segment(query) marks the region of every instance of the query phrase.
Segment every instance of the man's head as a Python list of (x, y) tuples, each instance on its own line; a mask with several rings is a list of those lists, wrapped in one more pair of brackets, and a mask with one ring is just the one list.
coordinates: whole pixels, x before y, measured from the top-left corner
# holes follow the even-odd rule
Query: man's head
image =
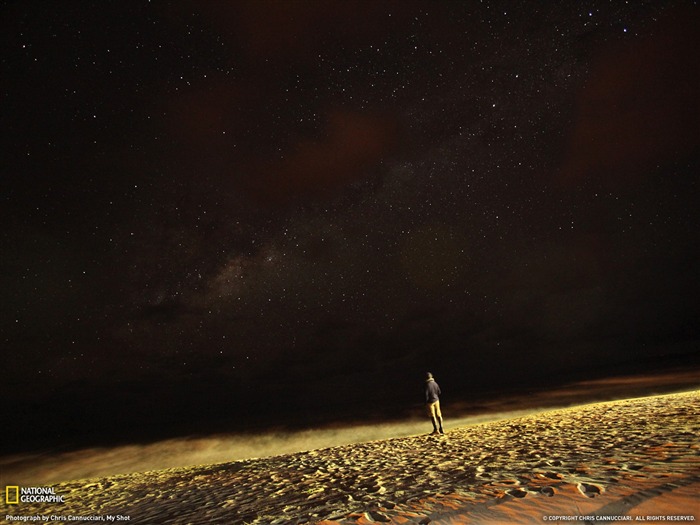
[(431, 372), (427, 372), (426, 375), (426, 380), (430, 380), (433, 379), (433, 376)]

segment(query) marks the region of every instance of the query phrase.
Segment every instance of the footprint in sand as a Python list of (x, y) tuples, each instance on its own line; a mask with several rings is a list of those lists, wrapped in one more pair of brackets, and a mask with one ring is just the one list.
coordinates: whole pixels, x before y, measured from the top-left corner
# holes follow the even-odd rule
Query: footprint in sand
[(498, 483), (505, 485), (517, 485), (521, 483), (517, 480), (513, 479), (504, 479), (506, 480), (502, 480)]
[(544, 487), (540, 489), (540, 492), (546, 496), (550, 497), (554, 496), (555, 492), (554, 488), (550, 487)]
[(563, 475), (558, 473), (552, 472), (546, 472), (542, 473), (542, 475), (547, 478), (556, 480), (564, 478), (563, 477)]
[(596, 497), (602, 493), (602, 488), (598, 486), (592, 484), (584, 483), (578, 483), (578, 489), (581, 493), (587, 497), (592, 498)]

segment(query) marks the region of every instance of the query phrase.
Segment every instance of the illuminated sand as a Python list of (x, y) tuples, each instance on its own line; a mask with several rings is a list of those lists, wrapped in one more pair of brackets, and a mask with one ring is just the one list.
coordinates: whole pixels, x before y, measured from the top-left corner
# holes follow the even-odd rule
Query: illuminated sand
[(65, 495), (66, 504), (23, 504), (3, 508), (2, 514), (129, 515), (131, 523), (341, 523), (543, 523), (545, 516), (693, 516), (700, 521), (700, 391), (582, 406), (450, 430), (445, 437), (417, 436), (370, 442), (260, 459), (54, 484), (56, 494)]

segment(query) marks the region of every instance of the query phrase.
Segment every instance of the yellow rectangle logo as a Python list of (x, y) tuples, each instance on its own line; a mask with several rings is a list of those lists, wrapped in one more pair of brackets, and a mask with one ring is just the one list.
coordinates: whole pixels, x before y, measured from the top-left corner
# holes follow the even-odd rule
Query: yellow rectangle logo
[(6, 504), (19, 504), (19, 486), (6, 486), (6, 496), (5, 500)]

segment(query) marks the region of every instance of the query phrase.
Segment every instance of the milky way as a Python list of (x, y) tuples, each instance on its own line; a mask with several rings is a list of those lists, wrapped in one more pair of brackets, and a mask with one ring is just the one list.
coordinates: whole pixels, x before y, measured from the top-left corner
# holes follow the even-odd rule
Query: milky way
[(16, 3), (2, 8), (3, 147), (2, 341), (9, 360), (3, 376), (11, 401), (28, 410), (21, 425), (31, 426), (34, 415), (62, 422), (94, 417), (98, 428), (121, 429), (159, 413), (163, 428), (189, 429), (182, 420), (212, 422), (211, 428), (353, 417), (384, 406), (388, 412), (420, 401), (420, 379), (430, 368), (457, 400), (483, 392), (535, 387), (563, 380), (697, 362), (698, 143), (698, 10), (694, 2), (588, 2), (546, 7), (539, 2), (437, 3), (292, 2), (168, 3), (79, 2), (65, 8), (43, 3)]

